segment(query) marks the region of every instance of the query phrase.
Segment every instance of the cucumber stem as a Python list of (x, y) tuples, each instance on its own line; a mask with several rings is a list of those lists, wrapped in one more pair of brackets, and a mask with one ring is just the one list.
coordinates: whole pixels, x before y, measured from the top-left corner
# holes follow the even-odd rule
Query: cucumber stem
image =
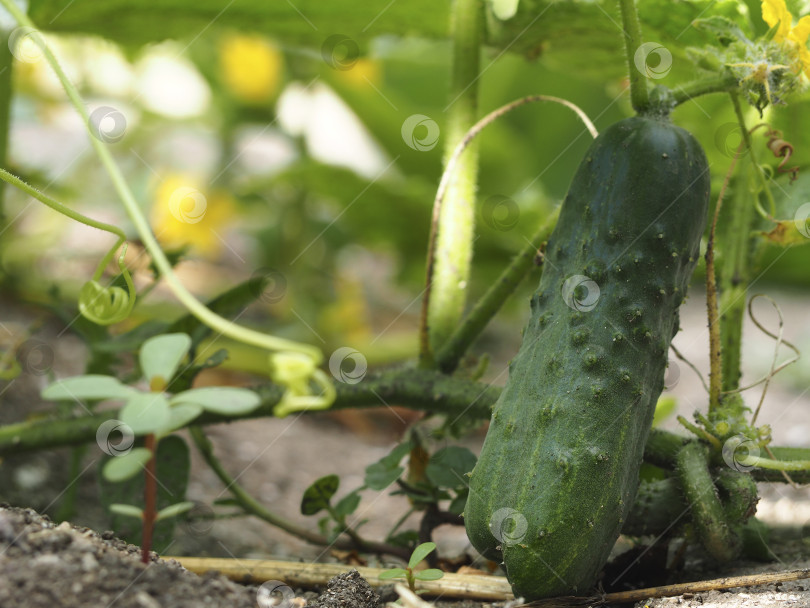
[[(444, 344), (460, 321), (464, 311), (472, 254), (478, 157), (476, 146), (471, 146), (459, 157), (457, 169), (448, 184), (446, 196), (437, 218), (434, 214), (427, 263), (427, 281), (420, 330), (420, 362), (423, 367), (434, 367), (433, 352)], [(454, 0), (452, 11), (453, 61), (444, 153), (446, 165), (458, 143), (463, 140), (469, 128), (474, 124), (477, 111), (483, 14), (483, 0)]]
[(718, 497), (708, 466), (708, 454), (706, 448), (698, 443), (688, 443), (679, 452), (677, 458), (677, 472), (684, 494), (691, 508), (692, 520), (702, 544), (712, 556), (722, 562), (726, 562), (735, 558), (740, 550), (740, 542), (726, 522), (723, 507)]
[[(13, 57), (9, 45), (11, 32), (6, 30), (0, 33), (0, 166), (7, 166), (7, 155), (12, 92), (12, 79)], [(0, 182), (0, 234), (5, 227), (4, 196), (5, 184)]]
[[(705, 256), (706, 262), (706, 296), (710, 353), (710, 369), (709, 386), (710, 390), (709, 411), (709, 418), (713, 420), (712, 416), (719, 409), (723, 383), (723, 362), (721, 354), (721, 342), (718, 307), (717, 283), (715, 269), (715, 235), (719, 215), (728, 185), (745, 142), (741, 142), (735, 153), (724, 179), (718, 198), (709, 234), (707, 248)], [(747, 232), (742, 236), (747, 239)]]
[(646, 77), (635, 65), (635, 54), (642, 43), (641, 29), (635, 2), (634, 0), (619, 0), (621, 11), (627, 61), (628, 65), (632, 107), (639, 114), (644, 113), (649, 107), (650, 103)]
[(718, 77), (697, 80), (678, 86), (671, 90), (670, 94), (670, 98), (676, 106), (700, 96), (715, 93), (721, 93), (732, 92), (736, 90), (738, 86), (738, 80), (731, 74), (723, 74)]

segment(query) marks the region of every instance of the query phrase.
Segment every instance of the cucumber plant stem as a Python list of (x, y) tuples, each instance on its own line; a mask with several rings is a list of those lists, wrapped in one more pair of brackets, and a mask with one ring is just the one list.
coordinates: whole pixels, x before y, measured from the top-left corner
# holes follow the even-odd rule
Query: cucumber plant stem
[[(445, 200), (431, 230), (427, 267), (427, 282), (420, 331), (420, 362), (423, 367), (434, 367), (433, 352), (443, 345), (461, 319), (464, 311), (472, 255), (478, 158), (476, 146), (469, 146), (459, 159), (457, 169), (449, 183)], [(448, 115), (444, 147), (445, 163), (450, 159), (455, 148), (475, 122), (477, 111), (483, 12), (483, 0), (454, 0), (452, 11), (453, 60)]]
[(628, 65), (632, 108), (640, 114), (647, 110), (650, 104), (647, 86), (646, 77), (635, 65), (635, 54), (642, 43), (641, 31), (635, 0), (619, 0), (625, 43), (625, 50)]
[(440, 370), (450, 374), (457, 366), (462, 356), (514, 290), (533, 265), (539, 249), (549, 237), (554, 228), (560, 211), (558, 207), (551, 212), (543, 224), (523, 248), (512, 260), (496, 281), (473, 307), (462, 323), (458, 326), (438, 353), (437, 360)]
[(696, 97), (708, 94), (732, 92), (736, 90), (738, 86), (738, 80), (731, 74), (723, 74), (718, 77), (707, 78), (693, 81), (673, 88), (671, 92), (671, 97), (677, 106)]
[[(2, 31), (0, 35), (0, 166), (7, 166), (7, 157), (12, 91), (13, 56), (9, 46), (10, 31)], [(0, 183), (0, 234), (5, 227), (4, 195), (5, 183)]]

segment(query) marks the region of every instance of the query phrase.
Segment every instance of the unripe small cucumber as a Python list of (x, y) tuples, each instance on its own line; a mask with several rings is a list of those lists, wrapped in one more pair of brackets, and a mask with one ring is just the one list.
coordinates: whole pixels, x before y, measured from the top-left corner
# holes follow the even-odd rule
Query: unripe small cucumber
[(662, 390), (670, 340), (677, 329), (677, 313), (699, 254), (699, 242), (705, 226), (710, 188), (708, 165), (700, 144), (687, 132), (663, 118), (631, 117), (611, 126), (595, 139), (575, 174), (556, 227), (547, 244), (542, 280), (531, 300), (531, 317), (518, 354), (511, 363), (508, 382), (496, 405), (479, 461), (473, 471), (464, 521), (473, 546), (488, 558), (503, 563), (516, 595), (529, 599), (588, 591), (606, 561), (634, 499), (645, 442), (650, 430), (656, 401)]

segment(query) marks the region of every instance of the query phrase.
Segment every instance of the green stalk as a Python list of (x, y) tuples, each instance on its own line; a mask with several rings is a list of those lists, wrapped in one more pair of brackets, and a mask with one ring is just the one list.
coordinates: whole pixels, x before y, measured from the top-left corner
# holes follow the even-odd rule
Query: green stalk
[(626, 56), (628, 65), (632, 107), (637, 113), (642, 114), (647, 110), (650, 104), (646, 78), (635, 66), (635, 53), (642, 44), (642, 38), (640, 24), (634, 0), (619, 0), (624, 34)]
[(688, 443), (679, 452), (677, 458), (677, 472), (684, 495), (691, 508), (692, 520), (702, 544), (713, 557), (722, 562), (730, 561), (738, 555), (740, 550), (740, 541), (727, 524), (724, 511), (708, 468), (708, 454), (706, 448), (698, 443)]
[(549, 237), (556, 224), (560, 209), (556, 208), (528, 243), (513, 259), (497, 280), (487, 291), (452, 334), (438, 353), (437, 360), (440, 369), (449, 374), (457, 367), (459, 360), (512, 293), (523, 278), (532, 268), (539, 249)]
[(716, 93), (726, 93), (735, 91), (738, 86), (738, 81), (732, 74), (724, 74), (717, 77), (697, 80), (675, 87), (671, 92), (671, 99), (674, 101), (675, 105), (679, 105), (696, 97)]
[[(0, 166), (6, 166), (9, 134), (10, 117), (12, 94), (12, 76), (13, 58), (9, 46), (9, 32), (3, 32), (0, 36)], [(5, 227), (4, 196), (5, 184), (0, 182), (0, 234)]]
[[(316, 347), (272, 336), (240, 326), (212, 312), (191, 294), (174, 274), (170, 262), (165, 256), (122, 173), (105, 144), (91, 134), (90, 142), (111, 180), (137, 232), (159, 271), (173, 293), (187, 309), (205, 325), (224, 335), (240, 341), (273, 351), (291, 351), (309, 356), (318, 364), (322, 359), (322, 352)], [(40, 47), (46, 59), (60, 81), (69, 99), (77, 112), (89, 128), (89, 116), (86, 107), (77, 90), (68, 78), (50, 49), (39, 34), (35, 32), (30, 36)], [(12, 15), (19, 25), (29, 27), (36, 31), (34, 23), (26, 16), (12, 0), (0, 0), (0, 4)]]
[[(449, 184), (431, 240), (428, 262), (426, 301), (426, 313), (423, 317), (421, 331), (423, 336), (420, 357), (422, 364), (429, 367), (433, 365), (433, 352), (444, 344), (462, 318), (466, 300), (466, 289), (469, 278), (474, 236), (474, 221), (477, 174), (477, 146), (471, 145), (463, 153)], [(452, 11), (453, 59), (448, 116), (444, 143), (445, 163), (449, 160), (456, 146), (475, 122), (477, 112), (478, 86), (483, 18), (483, 0), (454, 0)]]
[[(741, 376), (741, 347), (747, 288), (750, 277), (752, 250), (750, 237), (755, 217), (754, 212), (755, 208), (746, 181), (750, 173), (746, 167), (741, 167), (729, 203), (723, 213), (723, 219), (720, 223), (721, 229), (718, 234), (718, 245), (722, 260), (719, 275), (720, 299), (719, 303), (721, 347), (723, 366), (722, 391), (732, 391), (738, 389)], [(746, 135), (745, 142), (750, 154), (751, 141), (737, 95), (732, 94), (731, 98), (741, 130)], [(751, 167), (755, 172), (759, 172), (758, 167)]]

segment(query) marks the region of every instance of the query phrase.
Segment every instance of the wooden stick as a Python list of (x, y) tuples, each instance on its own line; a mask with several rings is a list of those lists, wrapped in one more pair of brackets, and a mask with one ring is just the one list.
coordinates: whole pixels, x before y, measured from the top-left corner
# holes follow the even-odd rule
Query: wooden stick
[[(325, 585), (331, 578), (353, 567), (341, 564), (303, 563), (269, 560), (181, 557), (163, 557), (164, 560), (174, 559), (187, 569), (201, 575), (210, 570), (217, 570), (234, 581), (242, 583), (259, 583), (269, 580), (279, 580), (290, 586), (308, 587)], [(614, 603), (629, 603), (651, 598), (676, 596), (688, 593), (772, 584), (810, 578), (810, 568), (797, 570), (728, 577), (605, 594), (601, 596), (581, 597), (570, 596), (544, 599), (525, 604), (526, 608), (557, 608)], [(474, 598), (485, 600), (503, 601), (515, 598), (506, 577), (483, 575), (446, 573), (441, 579), (434, 581), (416, 581), (416, 587), (426, 595), (453, 598)], [(385, 569), (366, 567), (355, 567), (372, 587), (381, 587), (391, 583), (377, 578)]]
[[(385, 569), (366, 567), (355, 567), (342, 564), (306, 563), (266, 560), (213, 558), (183, 557), (163, 557), (164, 560), (174, 559), (187, 569), (201, 575), (208, 571), (215, 570), (236, 582), (245, 583), (259, 583), (269, 580), (279, 580), (292, 587), (298, 586), (302, 587), (323, 586), (333, 577), (354, 568), (365, 578), (372, 587), (380, 587), (391, 584), (391, 580), (379, 580), (379, 575)], [(430, 596), (440, 596), (450, 598), (478, 598), (488, 600), (504, 600), (513, 598), (510, 585), (505, 577), (494, 576), (445, 573), (441, 579), (434, 581), (416, 581), (416, 589)]]
[(677, 596), (686, 593), (694, 593), (733, 588), (755, 586), (786, 582), (810, 578), (810, 568), (806, 569), (769, 573), (763, 573), (676, 584), (621, 592), (609, 593), (600, 597), (584, 598), (577, 597), (563, 598), (551, 598), (525, 604), (526, 608), (546, 608), (582, 605), (592, 603), (600, 604), (619, 603), (630, 603), (652, 598)]

